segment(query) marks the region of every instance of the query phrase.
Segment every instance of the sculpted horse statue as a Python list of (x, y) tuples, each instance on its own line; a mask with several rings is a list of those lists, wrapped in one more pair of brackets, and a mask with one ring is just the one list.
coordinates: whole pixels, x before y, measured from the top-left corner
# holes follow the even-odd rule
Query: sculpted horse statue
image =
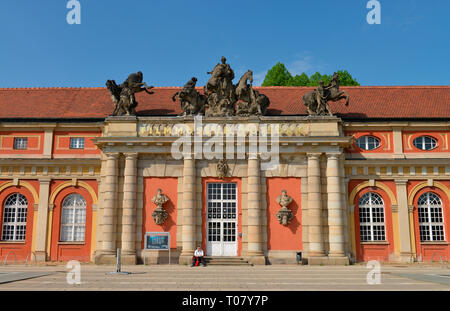
[[(238, 101), (236, 115), (266, 115), (267, 108), (270, 104), (270, 101), (267, 96), (264, 95), (253, 89), (252, 85), (253, 81), (253, 72), (249, 69), (241, 78), (236, 88), (236, 94)], [(250, 84), (247, 83), (249, 80)]]
[(205, 113), (205, 108), (207, 104), (207, 97), (204, 95), (199, 93), (195, 88), (196, 83), (198, 79), (194, 77), (186, 83), (184, 87), (181, 91), (175, 93), (172, 97), (172, 101), (175, 102), (177, 95), (181, 103), (181, 107), (183, 111), (180, 116), (203, 114)]
[(311, 91), (307, 93), (303, 96), (303, 102), (307, 109), (309, 115), (332, 115), (331, 109), (328, 104), (328, 101), (336, 102), (342, 99), (346, 99), (345, 105), (348, 106), (349, 104), (349, 96), (347, 92), (339, 90), (339, 73), (334, 73), (330, 83), (326, 88), (328, 90), (326, 98), (323, 102), (318, 102), (317, 98), (317, 94), (318, 90)]

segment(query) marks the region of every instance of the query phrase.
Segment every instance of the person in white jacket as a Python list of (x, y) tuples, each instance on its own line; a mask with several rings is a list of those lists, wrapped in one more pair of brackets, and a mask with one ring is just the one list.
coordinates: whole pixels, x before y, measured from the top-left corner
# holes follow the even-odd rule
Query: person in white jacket
[(203, 258), (204, 254), (204, 253), (200, 246), (198, 246), (194, 253), (194, 255), (192, 261), (192, 267), (197, 266), (201, 264), (204, 266), (206, 266)]

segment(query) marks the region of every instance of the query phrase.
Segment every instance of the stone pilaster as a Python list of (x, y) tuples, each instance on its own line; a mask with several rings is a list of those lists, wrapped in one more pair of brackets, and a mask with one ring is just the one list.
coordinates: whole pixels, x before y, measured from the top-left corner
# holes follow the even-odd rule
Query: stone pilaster
[(137, 179), (137, 153), (126, 153), (125, 156), (124, 179), (123, 192), (123, 201), (122, 208), (123, 206), (122, 221), (122, 264), (136, 264), (136, 205)]
[(248, 223), (248, 248), (247, 255), (252, 264), (265, 264), (265, 258), (263, 252), (261, 225), (261, 186), (260, 184), (261, 180), (260, 161), (256, 155), (251, 155), (248, 161), (248, 170), (247, 175), (248, 179), (247, 191)]
[(184, 158), (183, 177), (183, 214), (182, 237), (182, 251), (180, 255), (179, 262), (181, 264), (190, 264), (192, 259), (193, 254), (196, 248), (196, 223), (195, 219), (196, 215), (196, 172), (195, 161), (194, 157)]
[(117, 206), (118, 176), (118, 162), (119, 154), (115, 153), (116, 154), (107, 154), (105, 163), (106, 167), (105, 172), (104, 199), (103, 203), (102, 242), (102, 248), (96, 257), (95, 263), (99, 264), (110, 264), (115, 263), (116, 251), (116, 238), (115, 217)]
[(410, 227), (408, 207), (407, 182), (406, 178), (401, 180), (395, 180), (397, 193), (398, 209), (398, 220), (400, 244), (400, 260), (403, 262), (407, 262), (411, 261), (412, 256)]
[(340, 165), (339, 154), (327, 154), (327, 178), (328, 208), (329, 243), (330, 250), (328, 257), (338, 257), (342, 259), (344, 263), (348, 263), (348, 260), (345, 256), (345, 226), (342, 197), (341, 180), (340, 171), (341, 173)]
[(322, 232), (322, 224), (321, 219), (322, 213), (321, 190), (320, 153), (307, 154), (308, 158), (308, 205), (309, 239), (309, 253), (308, 251), (309, 258), (308, 262), (311, 262), (311, 257), (325, 257)]
[(38, 181), (40, 182), (39, 190), (38, 216), (37, 221), (36, 240), (35, 253), (36, 257), (36, 261), (46, 261), (47, 258), (46, 247), (48, 224), (49, 197), (50, 179), (43, 179)]

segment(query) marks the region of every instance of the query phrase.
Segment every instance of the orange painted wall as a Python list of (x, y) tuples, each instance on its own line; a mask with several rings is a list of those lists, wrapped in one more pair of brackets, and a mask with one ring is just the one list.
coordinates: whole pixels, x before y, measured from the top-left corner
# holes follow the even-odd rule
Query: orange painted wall
[[(144, 248), (145, 236), (145, 232), (170, 232), (170, 245), (171, 249), (177, 249), (177, 207), (178, 195), (177, 190), (178, 182), (178, 178), (154, 177), (146, 177), (144, 180), (144, 195), (143, 202), (144, 206), (143, 215), (143, 225), (142, 248)], [(157, 225), (151, 215), (157, 206), (152, 202), (152, 198), (156, 195), (158, 189), (161, 189), (163, 194), (165, 194), (170, 200), (164, 204), (163, 207), (169, 215), (165, 222), (161, 225)]]
[[(415, 132), (405, 131), (402, 133), (403, 141), (403, 153), (437, 153), (446, 152), (446, 153), (450, 152), (449, 142), (450, 138), (450, 131), (443, 131), (421, 132)], [(420, 136), (431, 136), (437, 140), (437, 147), (434, 149), (426, 151), (419, 149), (414, 146), (413, 142), (415, 138)]]
[[(92, 212), (93, 200), (89, 192), (82, 187), (67, 187), (59, 192), (55, 199), (54, 204), (52, 223), (51, 245), (50, 252), (50, 259), (53, 261), (64, 261), (77, 260), (83, 262), (89, 262), (90, 260), (92, 225)], [(67, 243), (61, 244), (60, 242), (61, 214), (62, 204), (65, 197), (73, 193), (77, 193), (81, 195), (85, 198), (87, 204), (86, 213), (85, 240), (83, 244), (76, 243), (68, 244)], [(59, 184), (64, 181), (58, 181), (52, 184), (52, 188)], [(90, 183), (95, 183), (91, 181)]]
[[(389, 261), (390, 254), (394, 253), (394, 243), (393, 228), (392, 211), (391, 207), (392, 203), (385, 191), (377, 187), (366, 187), (358, 192), (355, 197), (354, 204), (355, 202), (354, 213), (356, 246), (356, 257), (357, 261), (362, 261), (377, 260), (385, 262)], [(380, 195), (384, 201), (385, 209), (385, 226), (386, 240), (389, 244), (380, 243), (362, 244), (360, 236), (359, 205), (359, 200), (364, 194), (369, 192), (374, 192)], [(351, 180), (349, 183), (349, 193), (359, 184), (363, 182), (363, 180)], [(383, 181), (383, 183), (389, 187), (396, 197), (396, 189), (394, 181)]]
[[(450, 224), (450, 201), (448, 197), (441, 189), (434, 187), (424, 187), (415, 194), (413, 202), (414, 208), (413, 214), (414, 220), (414, 232), (417, 256), (422, 256), (423, 261), (439, 260), (438, 254), (445, 260), (450, 260), (450, 247), (449, 242), (450, 234), (449, 236)], [(420, 240), (419, 220), (418, 211), (418, 200), (420, 196), (427, 192), (432, 192), (438, 195), (441, 199), (443, 207), (443, 212), (444, 230), (446, 245), (438, 244), (422, 244)], [(414, 181), (408, 183), (408, 194), (414, 186), (423, 181)], [(450, 181), (438, 181), (443, 184), (450, 190)], [(432, 259), (433, 254), (434, 258)]]
[[(34, 208), (34, 204), (37, 204), (39, 202), (35, 202), (33, 196), (29, 190), (23, 187), (19, 186), (12, 186), (3, 190), (0, 194), (0, 202), (1, 206), (0, 211), (0, 235), (3, 227), (3, 215), (4, 205), (6, 198), (10, 195), (14, 193), (19, 193), (25, 196), (27, 200), (28, 204), (27, 215), (27, 223), (25, 239), (25, 243), (14, 243), (4, 242), (0, 241), (0, 257), (3, 261), (10, 251), (11, 253), (8, 258), (8, 262), (14, 262), (14, 253), (17, 260), (23, 262), (31, 251), (33, 227)], [(31, 180), (26, 181), (35, 188), (38, 193), (39, 191), (39, 182)], [(8, 181), (2, 181), (0, 185), (6, 182)]]
[[(82, 132), (66, 132), (68, 131), (62, 132), (54, 132), (53, 150), (53, 154), (57, 155), (78, 154), (100, 154), (101, 150), (96, 147), (92, 140), (93, 138), (101, 136), (101, 132), (90, 132), (86, 131)], [(70, 149), (70, 137), (85, 137), (85, 145), (84, 149)]]
[[(350, 147), (345, 149), (345, 153), (393, 153), (394, 148), (393, 143), (393, 135), (392, 131), (363, 131), (365, 132), (357, 131), (359, 132), (353, 131), (345, 131), (345, 136), (354, 136), (355, 140)], [(377, 137), (380, 141), (380, 146), (373, 150), (365, 150), (358, 147), (356, 141), (360, 136), (372, 136)]]
[[(301, 223), (302, 219), (301, 204), (301, 178), (266, 178), (267, 188), (267, 219), (268, 249), (271, 250), (295, 250), (299, 251), (303, 249), (302, 240), (302, 227)], [(286, 190), (288, 195), (292, 197), (293, 201), (288, 207), (294, 215), (294, 217), (291, 221), (286, 227), (279, 223), (276, 217), (276, 213), (280, 210), (281, 206), (276, 202), (276, 198), (280, 195), (282, 190)]]
[(223, 179), (209, 177), (202, 179), (202, 238), (202, 249), (206, 251), (207, 229), (207, 183), (237, 183), (237, 192), (238, 204), (237, 215), (238, 227), (237, 225), (238, 233), (237, 239), (238, 245), (238, 256), (240, 256), (242, 251), (242, 237), (239, 236), (240, 231), (242, 234), (242, 206), (241, 183), (241, 178), (232, 178), (228, 177)]
[[(0, 154), (43, 154), (44, 136), (44, 132), (13, 132), (0, 132)], [(28, 138), (27, 146), (27, 150), (18, 150), (14, 149), (14, 137)]]

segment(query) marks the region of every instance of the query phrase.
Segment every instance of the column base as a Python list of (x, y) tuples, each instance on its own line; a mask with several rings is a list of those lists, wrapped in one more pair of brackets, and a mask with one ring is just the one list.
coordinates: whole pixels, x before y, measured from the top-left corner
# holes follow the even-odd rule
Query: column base
[(308, 265), (348, 265), (349, 261), (348, 257), (330, 257), (325, 256), (321, 257), (309, 257), (308, 260)]
[(116, 264), (117, 262), (117, 258), (115, 253), (105, 252), (101, 252), (97, 254), (96, 254), (94, 259), (94, 263), (98, 265), (109, 265)]
[(191, 252), (193, 253), (189, 252), (183, 252), (180, 254), (178, 263), (181, 265), (191, 265), (192, 263), (192, 258), (194, 254), (194, 251)]
[(33, 262), (34, 259), (37, 262), (46, 262), (47, 260), (47, 255), (45, 251), (35, 251), (35, 256), (31, 255), (29, 256), (32, 256), (28, 258), (28, 262)]
[(136, 265), (137, 263), (137, 258), (136, 254), (122, 254), (121, 257), (121, 264), (124, 265)]
[(248, 254), (245, 258), (250, 264), (257, 265), (266, 265), (266, 258), (265, 256), (261, 254), (262, 255), (250, 255)]
[(400, 262), (405, 263), (409, 263), (414, 262), (414, 257), (412, 253), (408, 252), (401, 252), (400, 255)]

